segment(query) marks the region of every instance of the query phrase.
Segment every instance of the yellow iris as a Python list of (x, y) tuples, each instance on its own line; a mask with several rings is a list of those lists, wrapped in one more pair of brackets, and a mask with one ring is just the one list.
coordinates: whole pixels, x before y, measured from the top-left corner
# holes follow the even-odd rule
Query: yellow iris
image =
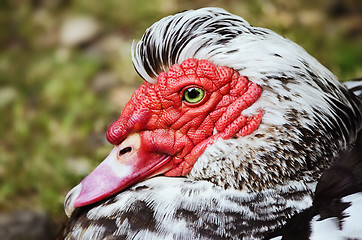
[(191, 87), (191, 88), (186, 89), (183, 94), (183, 100), (188, 102), (192, 104), (200, 102), (203, 98), (205, 94), (204, 90), (200, 88), (195, 87)]

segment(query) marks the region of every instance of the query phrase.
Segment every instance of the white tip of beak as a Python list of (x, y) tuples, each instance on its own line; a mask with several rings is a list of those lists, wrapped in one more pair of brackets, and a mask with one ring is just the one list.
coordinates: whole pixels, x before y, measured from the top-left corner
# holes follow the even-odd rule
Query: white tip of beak
[(82, 189), (82, 185), (81, 183), (76, 186), (70, 191), (68, 193), (65, 199), (64, 203), (64, 207), (66, 215), (69, 217), (71, 216), (75, 208), (74, 205), (74, 201), (76, 200), (80, 193)]

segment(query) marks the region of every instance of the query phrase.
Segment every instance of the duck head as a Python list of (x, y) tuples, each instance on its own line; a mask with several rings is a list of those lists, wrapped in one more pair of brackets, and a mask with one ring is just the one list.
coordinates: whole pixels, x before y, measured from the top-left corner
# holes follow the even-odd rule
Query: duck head
[(351, 96), (332, 74), (299, 46), (268, 29), (253, 27), (243, 19), (218, 8), (206, 8), (184, 12), (162, 19), (149, 28), (134, 49), (133, 62), (136, 70), (145, 81), (135, 92), (120, 116), (107, 130), (107, 140), (115, 146), (107, 158), (88, 176), (68, 194), (65, 203), (68, 216), (77, 207), (88, 205), (111, 196), (138, 182), (157, 175), (174, 176), (184, 176), (196, 180), (207, 180), (221, 187), (252, 191), (256, 191), (292, 180), (304, 179), (309, 182), (317, 179), (325, 168), (329, 166), (338, 152), (345, 149), (354, 140), (357, 127), (353, 118), (360, 117), (357, 105), (350, 101)]
[(206, 147), (214, 143), (218, 138), (227, 139), (234, 137), (243, 137), (255, 131), (258, 127), (261, 121), (263, 113), (261, 110), (254, 115), (245, 116), (241, 113), (261, 97), (261, 88), (256, 84), (249, 81), (247, 77), (241, 76), (235, 71), (227, 67), (219, 67), (206, 60), (188, 59), (179, 65), (175, 64), (165, 73), (160, 74), (155, 84), (145, 83), (138, 88), (124, 109), (119, 119), (110, 126), (107, 132), (107, 140), (115, 146), (107, 158), (88, 176), (77, 187), (79, 194), (73, 203), (74, 207), (87, 205), (108, 197), (135, 183), (157, 175), (163, 174), (167, 176), (184, 176), (190, 172), (199, 156), (203, 153)]

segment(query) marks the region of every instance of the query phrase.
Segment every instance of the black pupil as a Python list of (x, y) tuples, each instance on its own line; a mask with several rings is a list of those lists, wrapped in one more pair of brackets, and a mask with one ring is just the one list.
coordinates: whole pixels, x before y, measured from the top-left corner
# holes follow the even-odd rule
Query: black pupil
[(200, 93), (197, 89), (193, 88), (191, 89), (189, 89), (188, 92), (188, 97), (192, 99), (197, 98), (200, 94)]

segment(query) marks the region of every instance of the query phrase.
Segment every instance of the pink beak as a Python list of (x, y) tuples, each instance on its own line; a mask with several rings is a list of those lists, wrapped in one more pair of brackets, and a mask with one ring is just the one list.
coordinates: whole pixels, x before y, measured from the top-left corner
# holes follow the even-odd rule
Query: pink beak
[(128, 136), (122, 143), (115, 147), (103, 162), (78, 185), (71, 190), (66, 197), (65, 205), (67, 215), (71, 215), (74, 209), (74, 208), (88, 205), (111, 196), (132, 185), (140, 181), (165, 172), (174, 166), (169, 162), (172, 158), (171, 156), (164, 154), (147, 151), (142, 146), (141, 136), (135, 133)]

